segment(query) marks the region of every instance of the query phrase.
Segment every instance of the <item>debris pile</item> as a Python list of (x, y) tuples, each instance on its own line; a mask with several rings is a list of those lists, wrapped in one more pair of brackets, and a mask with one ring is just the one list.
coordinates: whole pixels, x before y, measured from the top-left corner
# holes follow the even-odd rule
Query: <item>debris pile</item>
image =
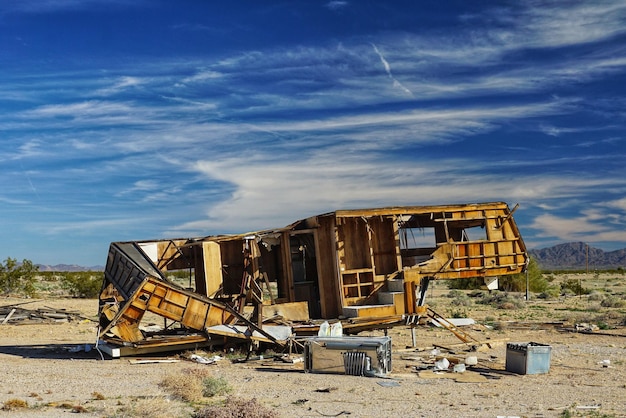
[(45, 323), (62, 323), (86, 319), (78, 310), (58, 309), (49, 307), (45, 307), (33, 309), (27, 309), (20, 306), (21, 304), (15, 304), (17, 305), (0, 306), (0, 325), (7, 324), (22, 324)]

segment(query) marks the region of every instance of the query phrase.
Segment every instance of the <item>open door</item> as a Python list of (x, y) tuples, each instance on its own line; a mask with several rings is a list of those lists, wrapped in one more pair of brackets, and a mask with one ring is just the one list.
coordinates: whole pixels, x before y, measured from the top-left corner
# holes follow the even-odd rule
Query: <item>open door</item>
[(313, 233), (290, 234), (290, 252), (294, 289), (294, 293), (295, 301), (304, 301), (308, 302), (309, 312), (311, 318), (321, 318), (321, 309), (315, 246), (315, 238)]

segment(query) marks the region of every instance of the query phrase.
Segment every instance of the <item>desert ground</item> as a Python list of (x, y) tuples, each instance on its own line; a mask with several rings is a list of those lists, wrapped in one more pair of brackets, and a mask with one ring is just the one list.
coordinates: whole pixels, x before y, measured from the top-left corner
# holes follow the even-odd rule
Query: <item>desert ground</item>
[[(278, 417), (568, 417), (626, 417), (626, 308), (617, 302), (611, 307), (602, 307), (602, 296), (574, 295), (552, 299), (531, 298), (504, 309), (476, 303), (469, 296), (454, 294), (438, 283), (432, 291), (428, 302), (439, 314), (471, 317), (477, 323), (462, 329), (483, 343), (471, 352), (448, 330), (428, 325), (417, 327), (416, 346), (412, 347), (411, 330), (405, 325), (388, 330), (393, 344), (392, 371), (386, 378), (353, 376), (304, 372), (302, 363), (287, 363), (275, 360), (272, 352), (245, 362), (234, 362), (239, 353), (198, 353), (205, 357), (220, 355), (221, 359), (209, 365), (189, 361), (189, 353), (170, 353), (157, 357), (141, 357), (145, 362), (132, 358), (111, 359), (92, 349), (96, 336), (97, 301), (57, 297), (28, 300), (0, 298), (0, 307), (21, 303), (24, 308), (46, 307), (81, 311), (82, 317), (68, 321), (37, 323), (28, 322), (0, 324), (0, 416), (47, 417), (64, 417), (73, 412), (96, 417), (189, 417), (205, 405), (222, 405), (231, 396), (246, 400), (254, 399)], [(550, 371), (545, 374), (514, 374), (506, 371), (507, 342), (535, 342), (551, 346)], [(230, 393), (190, 401), (181, 400), (163, 382), (175, 376), (185, 376), (197, 369), (228, 382)], [(454, 360), (474, 356), (478, 361), (477, 366), (468, 366), (466, 373), (434, 372), (434, 361), (442, 355)], [(621, 294), (624, 279), (596, 276), (598, 289)], [(383, 330), (359, 334), (381, 336)], [(520, 300), (524, 295), (511, 295)]]

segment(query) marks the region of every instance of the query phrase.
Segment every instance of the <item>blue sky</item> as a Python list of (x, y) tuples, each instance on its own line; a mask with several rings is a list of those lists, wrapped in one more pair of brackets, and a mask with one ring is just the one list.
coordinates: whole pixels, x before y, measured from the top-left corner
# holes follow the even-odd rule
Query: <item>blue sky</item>
[(626, 3), (622, 1), (285, 1), (23, 0), (0, 2), (0, 190), (1, 260), (9, 257), (47, 264), (104, 265), (110, 241), (199, 236), (280, 227), (308, 216), (338, 209), (495, 201), (521, 205), (514, 215), (529, 249), (581, 240), (606, 251), (626, 247)]

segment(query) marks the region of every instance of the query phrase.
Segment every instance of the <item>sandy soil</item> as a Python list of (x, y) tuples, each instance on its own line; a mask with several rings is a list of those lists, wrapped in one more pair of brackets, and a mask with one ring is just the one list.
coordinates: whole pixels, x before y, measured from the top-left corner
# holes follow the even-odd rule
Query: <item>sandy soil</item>
[[(224, 359), (213, 365), (201, 365), (185, 360), (174, 363), (131, 364), (128, 358), (102, 360), (97, 351), (72, 353), (70, 349), (95, 343), (95, 322), (84, 320), (66, 323), (29, 325), (0, 325), (0, 404), (15, 399), (27, 401), (28, 409), (0, 412), (0, 416), (66, 417), (73, 406), (82, 406), (84, 416), (113, 417), (148, 416), (189, 416), (192, 407), (174, 399), (158, 384), (168, 375), (191, 367), (208, 368), (216, 376), (223, 376), (233, 388), (233, 395), (244, 398), (254, 398), (284, 417), (313, 417), (336, 416), (365, 417), (486, 417), (509, 416), (532, 417), (587, 416), (626, 416), (626, 329), (611, 330), (616, 336), (562, 332), (553, 327), (542, 329), (514, 329), (494, 330), (478, 327), (469, 331), (480, 340), (492, 340), (492, 346), (470, 354), (461, 350), (453, 354), (460, 357), (472, 355), (480, 359), (477, 368), (462, 374), (447, 373), (437, 376), (427, 370), (432, 368), (434, 347), (454, 345), (459, 342), (449, 331), (424, 326), (417, 330), (418, 350), (406, 349), (412, 343), (409, 328), (397, 327), (390, 331), (393, 344), (393, 370), (388, 379), (309, 373), (303, 372), (302, 363), (293, 365), (267, 359), (236, 363)], [(537, 375), (518, 375), (505, 372), (506, 345), (507, 341), (548, 343), (552, 348), (550, 373)], [(97, 301), (67, 299), (39, 301), (39, 306), (77, 309), (95, 320)], [(482, 376), (482, 381), (462, 383), (463, 378)], [(610, 359), (609, 368), (601, 363)], [(364, 335), (382, 335), (382, 331), (373, 333)]]

